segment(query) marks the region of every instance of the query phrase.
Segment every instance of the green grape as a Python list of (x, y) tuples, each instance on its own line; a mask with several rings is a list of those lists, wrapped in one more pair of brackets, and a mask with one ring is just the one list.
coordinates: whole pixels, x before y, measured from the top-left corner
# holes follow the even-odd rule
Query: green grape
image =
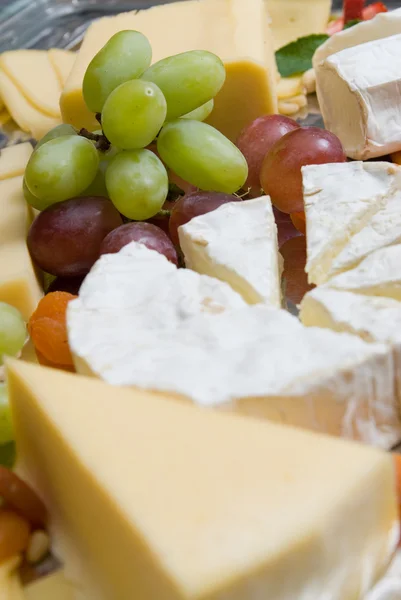
[(139, 77), (151, 64), (152, 54), (151, 46), (147, 38), (137, 31), (125, 30), (114, 35), (92, 60), (88, 67), (83, 80), (83, 95), (86, 104), (91, 111), (97, 113), (102, 112), (105, 103), (109, 95), (121, 84)]
[(110, 146), (112, 147), (106, 152), (98, 151), (99, 157), (99, 165), (97, 173), (94, 179), (87, 189), (82, 192), (78, 197), (99, 196), (104, 197), (108, 197), (108, 193), (105, 180), (105, 174), (108, 166), (110, 162), (121, 150), (114, 146)]
[(28, 163), (25, 173), (25, 182), (30, 193), (41, 201), (34, 207), (41, 210), (55, 203), (77, 196), (87, 188), (95, 178), (99, 163), (98, 153), (93, 143), (83, 137), (77, 136), (63, 136), (49, 141), (33, 153)]
[(182, 116), (181, 118), (190, 119), (199, 121), (203, 121), (210, 115), (213, 110), (214, 106), (214, 101), (212, 98), (211, 100), (187, 114)]
[(43, 137), (39, 140), (35, 147), (35, 150), (39, 148), (49, 141), (56, 139), (62, 136), (71, 135), (77, 135), (77, 132), (73, 126), (68, 124), (60, 124), (52, 129)]
[(12, 441), (0, 446), (0, 465), (4, 466), (10, 469), (14, 467), (16, 459), (16, 446), (14, 441)]
[(23, 183), (23, 192), (25, 199), (29, 205), (38, 210), (41, 211), (48, 207), (51, 203), (52, 202), (47, 202), (39, 200), (38, 198), (31, 193), (27, 185), (24, 176)]
[(111, 143), (125, 150), (137, 149), (146, 147), (153, 141), (159, 132), (165, 120), (167, 111), (166, 100), (157, 85), (141, 80), (132, 80), (121, 85), (110, 94), (104, 106), (102, 114), (102, 125), (104, 133)]
[(110, 198), (119, 212), (129, 219), (141, 221), (152, 217), (159, 212), (165, 202), (168, 192), (168, 174), (163, 164), (153, 152), (144, 149), (120, 152), (111, 162), (106, 172), (106, 183)]
[(142, 74), (141, 79), (155, 83), (162, 90), (167, 102), (167, 119), (171, 120), (186, 114), (198, 108), (215, 97), (224, 84), (226, 75), (224, 64), (216, 55), (206, 51), (194, 50), (175, 55), (161, 60), (153, 65)]
[(248, 169), (246, 159), (235, 145), (216, 129), (207, 124), (192, 120), (179, 119), (165, 125), (158, 136), (157, 149), (162, 161), (180, 177), (191, 184), (203, 190), (230, 193), (234, 193), (242, 187), (247, 179)]
[(8, 398), (7, 392), (5, 384), (0, 384), (0, 446), (10, 443), (14, 438), (11, 416), (9, 407)]
[(17, 356), (24, 346), (27, 336), (26, 326), (20, 313), (17, 309), (10, 305), (0, 301), (0, 364), (3, 364), (3, 356)]

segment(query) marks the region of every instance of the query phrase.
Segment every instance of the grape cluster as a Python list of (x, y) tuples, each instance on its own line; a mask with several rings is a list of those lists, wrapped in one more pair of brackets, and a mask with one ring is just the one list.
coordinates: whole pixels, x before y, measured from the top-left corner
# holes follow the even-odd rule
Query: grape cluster
[(45, 271), (57, 277), (64, 287), (66, 277), (83, 277), (99, 256), (103, 239), (113, 230), (123, 225), (122, 219), (138, 222), (152, 220), (150, 229), (141, 229), (141, 223), (134, 223), (115, 236), (113, 244), (104, 246), (116, 248), (116, 240), (126, 242), (146, 238), (149, 244), (175, 262), (177, 258), (174, 247), (168, 245), (155, 224), (157, 217), (165, 206), (169, 191), (169, 181), (181, 182), (184, 190), (204, 190), (213, 205), (219, 204), (219, 194), (226, 194), (232, 200), (232, 194), (244, 186), (248, 173), (247, 162), (240, 149), (214, 128), (203, 122), (213, 110), (215, 97), (223, 86), (226, 75), (222, 61), (212, 53), (199, 50), (186, 52), (152, 63), (152, 49), (146, 37), (137, 31), (121, 31), (112, 37), (89, 64), (83, 82), (83, 96), (88, 109), (95, 113), (99, 122), (99, 131), (75, 130), (71, 125), (63, 124), (50, 131), (37, 145), (26, 169), (23, 190), (27, 202), (40, 212), (28, 235), (28, 246), (35, 263)]

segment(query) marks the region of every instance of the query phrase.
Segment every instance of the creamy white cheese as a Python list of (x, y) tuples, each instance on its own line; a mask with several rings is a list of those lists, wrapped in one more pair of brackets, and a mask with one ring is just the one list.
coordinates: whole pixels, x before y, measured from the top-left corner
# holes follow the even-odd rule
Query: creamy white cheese
[[(365, 343), (357, 337), (316, 328), (306, 328), (287, 312), (262, 305), (249, 306), (225, 284), (188, 270), (177, 270), (157, 253), (133, 242), (117, 254), (101, 257), (85, 280), (79, 298), (69, 304), (67, 319), (70, 344), (78, 372), (97, 376), (114, 385), (135, 386), (185, 397), (204, 407), (219, 407), (327, 433), (357, 439), (388, 448), (393, 442), (389, 419), (394, 400), (394, 375), (392, 354), (386, 345)], [(203, 280), (207, 281), (208, 294), (204, 293)]]
[(225, 204), (216, 210), (193, 219), (178, 229), (181, 248), (184, 254), (186, 266), (199, 273), (211, 276), (226, 282), (250, 304), (265, 303), (278, 308), (281, 304), (281, 277), (283, 261), (278, 249), (277, 229), (270, 199), (267, 195), (253, 200)]
[[(362, 258), (369, 252), (388, 243), (392, 243), (398, 237), (396, 208), (401, 181), (401, 170), (398, 166), (384, 162), (347, 162), (307, 166), (302, 168), (307, 237), (307, 257), (306, 272), (311, 283), (320, 284), (325, 282), (335, 273), (350, 266)], [(365, 227), (369, 233), (365, 238), (362, 234)], [(353, 238), (361, 232), (353, 244)]]
[(335, 134), (341, 141), (347, 156), (356, 159), (365, 159), (385, 155), (401, 149), (401, 106), (399, 99), (401, 84), (401, 34), (369, 42), (332, 54), (317, 67), (316, 76), (320, 107), (326, 128)]

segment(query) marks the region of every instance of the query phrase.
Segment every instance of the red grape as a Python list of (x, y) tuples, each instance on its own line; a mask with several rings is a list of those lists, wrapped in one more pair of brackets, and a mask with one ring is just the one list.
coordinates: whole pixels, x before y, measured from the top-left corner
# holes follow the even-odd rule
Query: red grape
[(283, 212), (287, 213), (300, 212), (304, 210), (301, 167), (306, 165), (344, 162), (346, 158), (340, 141), (333, 133), (316, 127), (298, 128), (288, 133), (275, 143), (264, 159), (260, 175), (261, 185), (267, 195), (269, 194), (274, 205)]
[(150, 249), (154, 250), (166, 256), (168, 260), (177, 265), (178, 261), (177, 253), (173, 244), (170, 239), (164, 231), (155, 225), (144, 222), (131, 222), (123, 225), (115, 229), (105, 237), (101, 245), (100, 254), (106, 254), (117, 253), (126, 245), (133, 241), (141, 243)]
[(47, 290), (47, 293), (50, 293), (58, 291), (61, 292), (66, 292), (73, 295), (78, 295), (81, 286), (84, 279), (84, 277), (58, 277), (52, 281)]
[(174, 244), (179, 245), (178, 227), (188, 222), (193, 218), (210, 212), (227, 203), (241, 200), (239, 197), (222, 193), (201, 191), (197, 191), (183, 196), (177, 200), (172, 211), (169, 224), (170, 237)]
[(302, 233), (304, 235), (306, 235), (306, 227), (305, 212), (297, 212), (291, 214), (291, 220), (294, 225), (298, 231)]
[(244, 187), (251, 188), (250, 194), (255, 197), (260, 196), (261, 187), (260, 182), (260, 172), (264, 157), (273, 145), (286, 134), (291, 131), (299, 128), (300, 126), (295, 120), (281, 115), (266, 115), (256, 119), (249, 125), (243, 129), (238, 138), (236, 144), (244, 155), (247, 161), (249, 170), (248, 174), (248, 178)]
[(286, 298), (294, 304), (299, 304), (306, 293), (315, 286), (308, 284), (307, 275), (305, 272), (306, 258), (306, 238), (302, 235), (289, 240), (279, 249), (284, 259), (284, 270), (283, 277), (285, 281)]
[(278, 242), (279, 248), (288, 240), (301, 234), (299, 232), (295, 227), (291, 219), (290, 215), (281, 212), (277, 208), (273, 207), (273, 210), (277, 227), (278, 235)]
[(62, 277), (77, 277), (86, 275), (99, 256), (100, 246), (103, 240), (108, 233), (123, 223), (121, 216), (117, 210), (107, 198), (97, 197), (87, 197), (67, 200), (53, 205), (41, 212), (33, 222), (29, 231), (27, 243), (33, 260), (41, 269), (50, 274)]

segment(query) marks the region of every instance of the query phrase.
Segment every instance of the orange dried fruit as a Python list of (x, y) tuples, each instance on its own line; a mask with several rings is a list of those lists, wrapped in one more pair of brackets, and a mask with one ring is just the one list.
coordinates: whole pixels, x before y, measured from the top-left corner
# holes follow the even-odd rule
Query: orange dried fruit
[(2, 563), (26, 550), (28, 546), (30, 537), (30, 526), (27, 520), (10, 510), (6, 509), (2, 509), (0, 512), (0, 563)]
[(302, 233), (304, 236), (306, 233), (306, 228), (305, 213), (303, 211), (299, 212), (291, 213), (290, 217), (292, 222), (296, 229)]
[(71, 353), (69, 348), (66, 321), (66, 314), (68, 303), (77, 296), (65, 292), (54, 292), (45, 296), (39, 303), (37, 308), (31, 317), (28, 324), (28, 330), (36, 351), (40, 356), (52, 366), (57, 364), (61, 367), (69, 367), (73, 365)]
[(14, 510), (27, 520), (34, 526), (44, 526), (47, 520), (47, 511), (45, 505), (33, 489), (11, 470), (1, 465), (0, 466), (0, 496), (8, 507)]

